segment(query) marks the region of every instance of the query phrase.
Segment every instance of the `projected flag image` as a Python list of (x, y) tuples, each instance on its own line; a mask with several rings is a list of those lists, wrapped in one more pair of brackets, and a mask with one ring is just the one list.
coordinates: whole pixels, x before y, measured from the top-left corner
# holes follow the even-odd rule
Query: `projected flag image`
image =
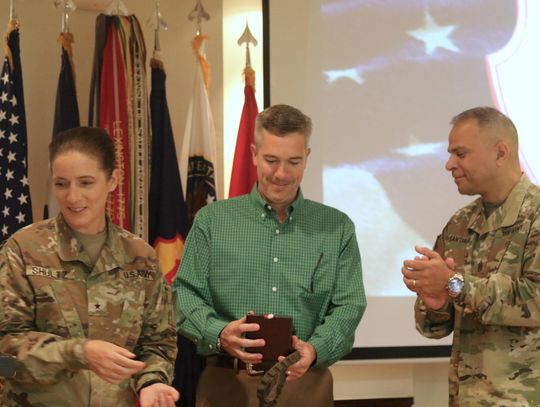
[(402, 283), (399, 272), (403, 259), (411, 256), (414, 244), (431, 246), (450, 214), (475, 198), (459, 195), (449, 173), (444, 168), (447, 158), (447, 141), (450, 117), (468, 108), (481, 105), (494, 106), (512, 117), (520, 131), (522, 169), (537, 183), (540, 176), (540, 160), (530, 154), (539, 154), (534, 98), (540, 89), (540, 3), (531, 1), (482, 0), (474, 1), (409, 1), (340, 0), (317, 2), (310, 17), (317, 29), (309, 32), (324, 59), (308, 52), (307, 66), (319, 68), (315, 87), (307, 87), (305, 98), (313, 115), (330, 119), (316, 122), (315, 138), (320, 137), (323, 151), (318, 170), (322, 173), (322, 189), (324, 202), (345, 211), (355, 222), (363, 258), (365, 286), (370, 296), (411, 296)]

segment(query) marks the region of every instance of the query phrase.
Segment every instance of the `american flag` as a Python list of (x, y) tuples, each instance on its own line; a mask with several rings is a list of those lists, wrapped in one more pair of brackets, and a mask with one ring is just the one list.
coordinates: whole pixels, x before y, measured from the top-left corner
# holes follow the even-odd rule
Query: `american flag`
[(0, 79), (0, 230), (0, 241), (3, 241), (20, 228), (32, 222), (32, 215), (30, 194), (27, 173), (27, 139), (22, 76), (19, 48), (19, 32), (14, 23), (12, 24), (8, 39), (8, 49), (4, 62)]

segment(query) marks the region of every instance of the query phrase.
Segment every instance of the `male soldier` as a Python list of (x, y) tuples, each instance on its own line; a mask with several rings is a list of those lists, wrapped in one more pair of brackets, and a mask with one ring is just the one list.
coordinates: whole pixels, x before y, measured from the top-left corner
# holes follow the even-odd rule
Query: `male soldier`
[(419, 295), (415, 307), (416, 327), (423, 336), (440, 339), (454, 331), (449, 379), (450, 406), (540, 406), (540, 280), (540, 190), (521, 172), (518, 154), (518, 138), (516, 128), (510, 119), (495, 109), (488, 107), (477, 107), (459, 114), (452, 121), (448, 150), (451, 155), (445, 167), (451, 172), (460, 193), (467, 195), (480, 195), (480, 198), (456, 212), (437, 239), (434, 250), (416, 246), (419, 256), (411, 260), (405, 260), (402, 270), (406, 286)]
[(253, 161), (257, 168), (258, 181), (250, 194), (208, 205), (199, 211), (187, 240), (182, 262), (174, 284), (174, 298), (180, 332), (195, 342), (200, 353), (209, 356), (200, 380), (197, 395), (197, 406), (257, 406), (256, 390), (261, 377), (248, 366), (262, 362), (262, 353), (249, 353), (244, 348), (265, 346), (265, 339), (245, 339), (245, 333), (259, 330), (259, 324), (246, 323), (246, 313), (267, 314), (292, 318), (295, 334), (292, 338), (292, 346), (300, 353), (301, 359), (287, 369), (288, 380), (279, 401), (278, 406), (333, 406), (332, 377), (327, 367), (349, 352), (353, 343), (355, 331), (366, 305), (362, 282), (360, 257), (353, 224), (347, 216), (337, 210), (304, 198), (300, 189), (300, 185), (310, 150), (308, 146), (312, 121), (299, 110), (287, 105), (275, 105), (260, 113), (255, 124), (255, 144), (251, 146)]

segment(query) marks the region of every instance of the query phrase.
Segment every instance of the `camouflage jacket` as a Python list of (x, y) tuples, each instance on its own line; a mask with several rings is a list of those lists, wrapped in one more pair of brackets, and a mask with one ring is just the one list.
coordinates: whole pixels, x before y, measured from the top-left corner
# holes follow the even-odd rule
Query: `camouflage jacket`
[(444, 257), (454, 257), (456, 271), (463, 272), (465, 283), (461, 296), (440, 311), (428, 310), (419, 299), (415, 305), (417, 329), (426, 337), (440, 338), (454, 332), (449, 378), (451, 406), (540, 406), (540, 188), (533, 185), (524, 174), (505, 202), (486, 219), (482, 202), (478, 199), (460, 210), (451, 218), (435, 244), (435, 250)]
[[(15, 377), (7, 380), (3, 393), (3, 406), (70, 407), (97, 406), (134, 407), (137, 391), (148, 381), (171, 382), (176, 351), (176, 336), (170, 289), (159, 269), (154, 250), (142, 240), (107, 221), (107, 238), (99, 258), (92, 269), (88, 256), (60, 217), (33, 224), (19, 231), (6, 241), (0, 252), (0, 288), (2, 295), (0, 306), (0, 353), (17, 355), (18, 363)], [(146, 362), (145, 369), (119, 385), (109, 384), (88, 369), (83, 354), (84, 342), (91, 338), (110, 342), (136, 353), (136, 359)]]

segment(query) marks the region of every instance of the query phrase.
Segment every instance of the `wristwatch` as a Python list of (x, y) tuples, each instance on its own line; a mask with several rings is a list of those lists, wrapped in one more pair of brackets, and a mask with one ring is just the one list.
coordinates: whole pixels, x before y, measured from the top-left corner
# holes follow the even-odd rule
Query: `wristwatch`
[(451, 277), (449, 278), (446, 287), (449, 296), (454, 299), (458, 297), (461, 293), (464, 286), (464, 278), (462, 274), (460, 273), (456, 273)]

